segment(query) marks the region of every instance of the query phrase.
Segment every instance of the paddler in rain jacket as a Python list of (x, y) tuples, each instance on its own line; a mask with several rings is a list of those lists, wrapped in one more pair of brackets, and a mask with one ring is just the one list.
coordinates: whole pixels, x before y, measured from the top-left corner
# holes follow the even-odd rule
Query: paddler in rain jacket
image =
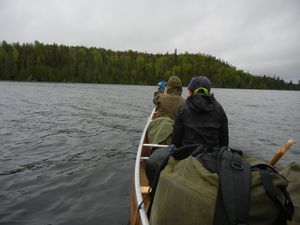
[(171, 137), (172, 137), (174, 121), (178, 110), (181, 108), (185, 101), (184, 97), (181, 97), (182, 89), (182, 83), (181, 79), (177, 76), (173, 75), (169, 79), (165, 88), (164, 82), (160, 82), (159, 85), (158, 91), (155, 92), (153, 102), (156, 107), (156, 116), (149, 126), (147, 131), (149, 143), (156, 144), (164, 144), (168, 145), (171, 144)]
[(173, 120), (175, 120), (177, 111), (181, 108), (185, 101), (185, 100), (182, 96), (181, 98), (182, 90), (182, 82), (181, 80), (178, 76), (174, 75), (169, 78), (169, 79), (163, 93), (162, 92), (163, 87), (163, 83), (160, 83), (160, 86), (158, 90), (154, 93), (154, 97), (153, 102), (155, 104), (157, 113), (157, 117), (168, 117)]
[(178, 113), (175, 122), (172, 139), (172, 143), (177, 147), (193, 144), (204, 144), (212, 147), (223, 146), (228, 146), (228, 120), (226, 114), (221, 105), (210, 92), (211, 84), (208, 78), (204, 76), (192, 77), (188, 86), (189, 96), (183, 106)]
[[(153, 102), (156, 107), (156, 117), (150, 124), (147, 131), (147, 135), (149, 143), (154, 144), (170, 145), (173, 131), (174, 122), (177, 113), (184, 103), (185, 99), (181, 97), (182, 91), (182, 83), (181, 79), (177, 76), (173, 75), (168, 80), (166, 88), (164, 87), (164, 83), (160, 81), (158, 91), (155, 92)], [(150, 184), (151, 184), (155, 176), (158, 169), (158, 165), (160, 164), (161, 160), (165, 159), (169, 154), (169, 149), (165, 148), (155, 151), (155, 148), (152, 148), (153, 152), (149, 158), (146, 165), (146, 174), (148, 178)]]

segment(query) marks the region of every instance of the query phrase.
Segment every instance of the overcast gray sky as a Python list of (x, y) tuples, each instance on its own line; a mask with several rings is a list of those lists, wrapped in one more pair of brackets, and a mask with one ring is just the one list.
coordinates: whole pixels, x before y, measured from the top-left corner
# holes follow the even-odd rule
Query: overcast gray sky
[(293, 80), (296, 84), (300, 78), (300, 0), (294, 0), (144, 0), (0, 0), (0, 41), (5, 40), (9, 42), (32, 42), (36, 40), (45, 43), (54, 43), (58, 44), (92, 46), (115, 50), (130, 50), (152, 53), (172, 53), (176, 47), (178, 52), (201, 53), (209, 54), (222, 59), (238, 68), (256, 75), (278, 76), (287, 81)]

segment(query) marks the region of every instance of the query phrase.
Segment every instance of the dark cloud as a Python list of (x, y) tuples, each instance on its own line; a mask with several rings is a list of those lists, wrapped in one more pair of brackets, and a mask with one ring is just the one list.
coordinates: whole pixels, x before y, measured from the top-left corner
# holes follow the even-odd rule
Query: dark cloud
[(259, 75), (276, 75), (288, 81), (292, 80), (297, 83), (300, 78), (300, 47), (298, 43), (300, 39), (300, 0), (241, 0), (237, 1), (233, 0), (224, 1), (220, 0), (191, 0), (187, 1), (175, 0), (112, 0), (108, 1), (100, 0), (53, 0), (49, 1), (43, 0), (0, 0), (0, 24), (1, 28), (0, 39), (10, 42), (32, 42), (36, 40), (48, 43), (58, 43), (70, 45), (80, 45), (101, 47), (116, 50), (133, 50), (157, 53), (173, 52), (176, 47), (181, 52), (204, 53), (214, 55), (243, 70)]

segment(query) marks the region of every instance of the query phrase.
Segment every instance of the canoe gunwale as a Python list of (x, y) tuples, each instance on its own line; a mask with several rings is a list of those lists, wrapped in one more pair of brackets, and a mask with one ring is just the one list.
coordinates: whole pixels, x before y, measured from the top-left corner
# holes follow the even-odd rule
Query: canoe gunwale
[[(145, 163), (148, 159), (150, 154), (150, 148), (165, 148), (170, 146), (168, 145), (164, 145), (158, 144), (148, 143), (147, 136), (146, 138), (148, 128), (153, 119), (155, 119), (156, 112), (155, 107), (151, 113), (144, 128), (138, 147), (135, 163), (134, 172), (133, 188), (131, 200), (132, 200), (131, 211), (131, 225), (149, 225), (149, 219), (147, 215), (147, 210), (146, 208), (149, 202), (145, 199), (145, 194), (142, 189), (145, 187), (150, 188), (145, 186), (141, 186), (141, 182), (145, 185), (145, 167)], [(144, 198), (146, 201), (144, 203)], [(144, 166), (141, 165), (144, 164)]]
[(153, 110), (150, 117), (148, 119), (146, 125), (144, 129), (140, 140), (136, 157), (135, 165), (134, 184), (135, 193), (137, 208), (139, 216), (140, 216), (141, 222), (142, 225), (149, 225), (149, 221), (147, 215), (144, 203), (143, 204), (143, 199), (142, 194), (140, 190), (141, 185), (140, 184), (140, 166), (142, 153), (144, 141), (146, 136), (147, 130), (150, 123), (155, 112), (155, 109), (153, 109)]

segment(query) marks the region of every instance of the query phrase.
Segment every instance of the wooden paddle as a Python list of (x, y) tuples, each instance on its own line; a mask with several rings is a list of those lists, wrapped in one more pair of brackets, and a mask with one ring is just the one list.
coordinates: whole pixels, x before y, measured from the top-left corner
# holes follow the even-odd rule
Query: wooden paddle
[(274, 166), (277, 162), (291, 147), (294, 143), (294, 140), (292, 139), (288, 139), (281, 148), (278, 149), (272, 158), (269, 162), (270, 165)]

